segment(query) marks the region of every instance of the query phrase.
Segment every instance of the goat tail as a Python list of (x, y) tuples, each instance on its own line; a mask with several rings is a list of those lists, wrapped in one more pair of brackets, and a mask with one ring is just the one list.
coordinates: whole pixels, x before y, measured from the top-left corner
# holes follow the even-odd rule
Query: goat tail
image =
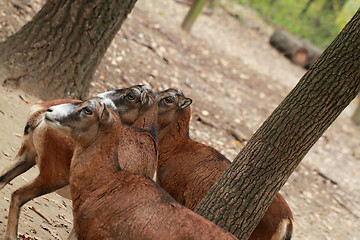
[(280, 228), (284, 229), (282, 231), (284, 235), (279, 239), (290, 240), (291, 240), (293, 229), (293, 219), (289, 217), (288, 219), (284, 219), (281, 223), (282, 226)]
[(277, 231), (276, 232), (272, 237), (271, 240), (291, 240), (293, 229), (293, 219), (289, 217), (287, 218), (282, 220), (278, 227)]

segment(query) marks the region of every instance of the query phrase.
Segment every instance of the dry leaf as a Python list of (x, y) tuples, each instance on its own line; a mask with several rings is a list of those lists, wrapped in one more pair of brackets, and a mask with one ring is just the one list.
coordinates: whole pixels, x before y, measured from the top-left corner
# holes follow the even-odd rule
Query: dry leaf
[(11, 157), (11, 155), (3, 151), (1, 152), (7, 157)]
[(25, 98), (20, 95), (19, 94), (20, 99), (26, 103), (29, 104), (30, 102), (25, 99)]
[(20, 138), (24, 137), (20, 134), (14, 133), (15, 136)]

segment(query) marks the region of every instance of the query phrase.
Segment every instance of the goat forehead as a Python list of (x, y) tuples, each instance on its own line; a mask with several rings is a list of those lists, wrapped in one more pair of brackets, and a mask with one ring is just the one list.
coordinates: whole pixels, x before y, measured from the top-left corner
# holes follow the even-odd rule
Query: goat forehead
[(100, 101), (106, 105), (106, 107), (110, 108), (114, 110), (116, 110), (116, 106), (114, 102), (112, 101), (114, 100), (108, 99), (103, 99)]
[(176, 91), (178, 95), (183, 96), (184, 96), (183, 92), (179, 89)]
[(159, 91), (158, 96), (163, 96), (168, 95), (172, 97), (176, 97), (178, 96), (185, 97), (183, 93), (180, 89), (170, 88), (162, 92), (160, 92)]
[(140, 88), (142, 87), (136, 87), (138, 86), (130, 88), (130, 90), (137, 93), (137, 94), (141, 94), (142, 89)]
[(104, 103), (109, 107), (115, 107), (114, 101), (115, 101), (123, 96), (126, 91), (124, 90), (126, 89), (117, 89), (119, 90), (115, 90), (106, 92), (96, 95), (95, 99), (96, 98), (101, 99), (103, 103)]
[(102, 99), (105, 98), (107, 98), (113, 96), (117, 94), (117, 91), (115, 90), (111, 90), (113, 91), (109, 91), (107, 92), (101, 93), (97, 95), (96, 96)]
[(147, 91), (152, 92), (152, 88), (148, 85), (140, 85), (140, 86), (142, 89)]
[(102, 103), (104, 103), (110, 99), (108, 99), (92, 98), (86, 101), (84, 106), (87, 106), (93, 109), (96, 109), (97, 104)]
[(174, 98), (178, 97), (177, 96), (177, 94), (173, 92), (170, 92), (169, 96), (173, 97)]
[(106, 97), (100, 97), (98, 96), (93, 98), (88, 100), (88, 101), (92, 101), (91, 106), (95, 108), (96, 102), (105, 104), (105, 106), (111, 109), (116, 110), (116, 106), (113, 99)]

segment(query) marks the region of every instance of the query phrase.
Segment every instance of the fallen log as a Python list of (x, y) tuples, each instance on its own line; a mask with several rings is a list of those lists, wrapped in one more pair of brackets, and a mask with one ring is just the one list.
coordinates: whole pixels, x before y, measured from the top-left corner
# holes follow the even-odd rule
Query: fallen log
[(304, 67), (308, 64), (310, 56), (309, 51), (301, 40), (297, 39), (294, 37), (289, 33), (283, 30), (278, 30), (274, 32), (270, 38), (270, 44), (276, 49), (280, 52), (282, 53), (294, 63), (303, 67)]
[(298, 39), (286, 31), (284, 30), (276, 30), (270, 38), (270, 44), (276, 49), (283, 54), (295, 64), (309, 69), (314, 63), (322, 53), (322, 50), (314, 45), (307, 41)]
[(309, 42), (304, 40), (302, 41), (304, 45), (308, 50), (309, 54), (308, 62), (305, 66), (306, 69), (308, 69), (312, 66), (322, 53), (323, 51), (322, 49), (318, 48)]

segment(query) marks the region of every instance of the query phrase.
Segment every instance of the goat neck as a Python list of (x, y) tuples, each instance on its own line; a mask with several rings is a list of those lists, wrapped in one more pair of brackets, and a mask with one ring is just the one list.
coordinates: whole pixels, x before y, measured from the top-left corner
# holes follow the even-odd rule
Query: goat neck
[(150, 92), (148, 92), (149, 101), (148, 99), (149, 105), (148, 103), (149, 108), (141, 114), (133, 124), (133, 126), (139, 128), (143, 129), (151, 134), (156, 141), (158, 137), (157, 135), (157, 131), (158, 111), (158, 106), (156, 102), (156, 99), (154, 94)]
[(159, 146), (164, 147), (165, 147), (170, 144), (171, 145), (175, 144), (171, 141), (177, 140), (175, 141), (181, 140), (185, 140), (189, 139), (189, 127), (191, 115), (191, 109), (192, 108), (188, 107), (184, 109), (178, 109), (176, 113), (174, 113), (178, 115), (176, 116), (177, 121), (172, 121), (172, 122), (165, 126), (158, 126), (159, 144)]
[(86, 198), (86, 195), (99, 187), (103, 184), (104, 175), (114, 174), (120, 170), (120, 164), (118, 158), (118, 147), (121, 140), (118, 136), (122, 135), (123, 128), (116, 114), (112, 114), (118, 120), (108, 125), (100, 131), (97, 138), (89, 146), (85, 147), (78, 144), (76, 145), (74, 155), (71, 163), (70, 184), (73, 201), (81, 195), (73, 194), (82, 192), (81, 197)]

